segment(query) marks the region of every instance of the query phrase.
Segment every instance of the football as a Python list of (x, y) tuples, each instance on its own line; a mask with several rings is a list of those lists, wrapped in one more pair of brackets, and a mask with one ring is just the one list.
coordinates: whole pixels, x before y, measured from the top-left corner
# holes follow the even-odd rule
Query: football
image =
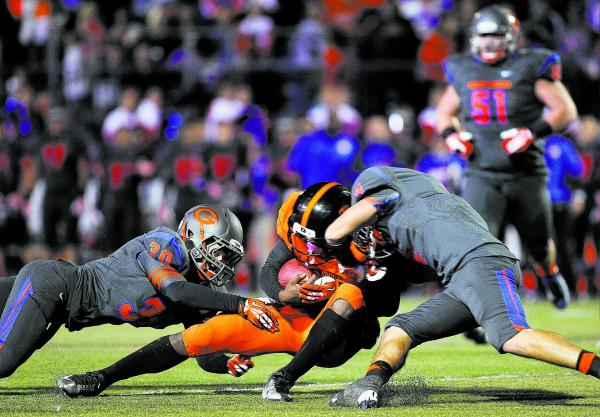
[(300, 284), (301, 285), (310, 279), (312, 273), (300, 260), (293, 258), (295, 259), (291, 259), (284, 264), (279, 271), (278, 276), (278, 280), (281, 285), (285, 288), (289, 282), (293, 279), (299, 274), (306, 274), (306, 278), (301, 281)]

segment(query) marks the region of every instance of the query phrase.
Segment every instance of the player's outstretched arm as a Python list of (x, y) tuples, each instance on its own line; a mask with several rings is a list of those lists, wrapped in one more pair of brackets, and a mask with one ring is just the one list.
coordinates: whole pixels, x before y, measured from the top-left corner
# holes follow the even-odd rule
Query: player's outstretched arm
[(272, 332), (279, 331), (278, 322), (272, 311), (260, 300), (242, 297), (237, 295), (219, 292), (202, 285), (188, 282), (182, 274), (171, 267), (156, 260), (147, 251), (142, 251), (137, 256), (138, 262), (145, 271), (152, 285), (166, 298), (177, 305), (196, 310), (211, 310), (240, 315), (257, 327)]

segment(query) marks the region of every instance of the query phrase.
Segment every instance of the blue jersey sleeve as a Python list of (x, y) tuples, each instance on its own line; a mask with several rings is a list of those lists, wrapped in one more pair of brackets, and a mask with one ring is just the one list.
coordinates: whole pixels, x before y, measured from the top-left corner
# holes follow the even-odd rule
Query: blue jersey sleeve
[(539, 79), (545, 79), (551, 81), (557, 81), (561, 80), (562, 72), (561, 60), (558, 52), (542, 49), (540, 50), (535, 50), (534, 54), (536, 61), (537, 70), (536, 77)]

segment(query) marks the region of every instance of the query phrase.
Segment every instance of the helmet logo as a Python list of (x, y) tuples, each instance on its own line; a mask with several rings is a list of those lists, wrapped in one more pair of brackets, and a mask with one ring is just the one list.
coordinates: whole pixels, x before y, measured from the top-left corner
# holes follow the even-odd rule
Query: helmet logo
[(202, 207), (194, 212), (194, 217), (199, 223), (199, 236), (200, 240), (204, 240), (204, 225), (211, 225), (217, 223), (219, 217), (216, 212), (211, 209), (206, 207)]
[(208, 225), (217, 223), (219, 217), (212, 209), (208, 208), (200, 208), (194, 212), (194, 218), (204, 225)]
[(314, 239), (316, 236), (316, 232), (313, 230), (305, 227), (296, 222), (295, 222), (292, 227), (292, 232), (294, 232), (302, 236), (307, 239)]

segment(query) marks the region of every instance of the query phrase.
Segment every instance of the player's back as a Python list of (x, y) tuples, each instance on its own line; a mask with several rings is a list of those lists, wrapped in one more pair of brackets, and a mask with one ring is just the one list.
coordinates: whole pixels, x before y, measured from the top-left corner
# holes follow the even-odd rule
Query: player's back
[(374, 198), (379, 204), (381, 213), (376, 227), (391, 237), (400, 253), (406, 257), (430, 266), (446, 279), (468, 259), (484, 256), (501, 256), (514, 257), (503, 244), (490, 234), (484, 221), (478, 213), (463, 199), (446, 191), (442, 184), (429, 175), (408, 168), (374, 167), (362, 172), (353, 187), (353, 199), (359, 197)]
[(82, 327), (108, 323), (119, 324), (127, 322), (135, 326), (146, 326), (161, 328), (181, 321), (155, 289), (148, 277), (147, 273), (138, 262), (137, 255), (147, 249), (149, 238), (171, 242), (171, 246), (180, 252), (174, 254), (180, 261), (176, 270), (184, 274), (188, 268), (187, 255), (183, 256), (184, 243), (173, 230), (161, 227), (132, 239), (107, 257), (92, 261), (80, 267), (80, 310), (70, 313), (75, 316), (70, 318), (70, 328)]
[(468, 171), (491, 171), (495, 173), (516, 174), (522, 172), (544, 175), (546, 171), (543, 154), (543, 140), (537, 140), (521, 155), (510, 159), (502, 149), (500, 135), (502, 131), (514, 128), (530, 126), (542, 117), (543, 103), (535, 96), (534, 85), (539, 78), (556, 79), (555, 64), (560, 66), (560, 60), (557, 54), (543, 49), (520, 49), (505, 60), (494, 65), (481, 63), (467, 53), (454, 56), (447, 62), (446, 73), (448, 81), (453, 85), (461, 100), (460, 115), (464, 128), (472, 134), (474, 150), (468, 167)]

